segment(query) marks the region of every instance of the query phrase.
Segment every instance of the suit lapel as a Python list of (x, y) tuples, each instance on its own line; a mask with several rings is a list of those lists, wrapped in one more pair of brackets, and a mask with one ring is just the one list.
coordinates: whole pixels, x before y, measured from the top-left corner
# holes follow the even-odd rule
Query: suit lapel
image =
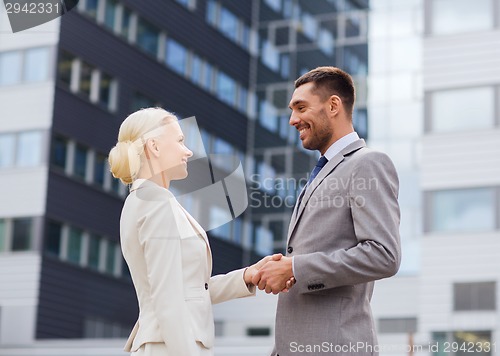
[[(287, 242), (288, 243), (299, 220), (311, 196), (324, 179), (333, 172), (336, 167), (343, 161), (346, 156), (366, 146), (364, 139), (359, 139), (349, 145), (331, 159), (323, 168), (307, 188), (302, 193), (302, 200), (298, 199), (294, 209), (291, 221), (289, 226)], [(297, 203), (301, 201), (300, 205), (297, 209)]]
[(211, 275), (212, 267), (212, 257), (210, 245), (205, 231), (204, 230), (194, 218), (190, 215), (188, 211), (183, 208), (181, 204), (177, 203), (178, 205), (185, 214), (188, 220), (197, 234), (202, 237), (207, 247), (207, 249), (209, 268), (210, 273)]

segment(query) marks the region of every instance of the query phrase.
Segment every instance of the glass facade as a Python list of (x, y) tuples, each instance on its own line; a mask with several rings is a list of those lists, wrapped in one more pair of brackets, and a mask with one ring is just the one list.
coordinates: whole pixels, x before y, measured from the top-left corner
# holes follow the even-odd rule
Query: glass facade
[(476, 130), (484, 130), (495, 126), (495, 92), (493, 87), (478, 87), (472, 88), (455, 89), (435, 92), (431, 93), (432, 102), (430, 104), (432, 109), (431, 124), (430, 124), (432, 132), (452, 132)]
[(166, 64), (176, 72), (182, 75), (186, 73), (187, 56), (187, 52), (186, 48), (176, 41), (172, 39), (167, 40), (165, 59), (166, 57)]
[(13, 220), (13, 228), (11, 246), (11, 251), (24, 251), (31, 250), (32, 248), (33, 233), (32, 220), (31, 218), (17, 218)]
[(467, 189), (447, 190), (431, 192), (432, 211), (431, 224), (431, 231), (438, 232), (453, 232), (457, 233), (466, 232), (494, 231), (496, 227), (496, 196), (494, 188), (474, 188), (472, 189)]
[(492, 29), (494, 22), (493, 0), (476, 0), (471, 7), (471, 2), (467, 0), (431, 0), (432, 7), (431, 9), (432, 13), (431, 18), (432, 34), (437, 35), (445, 35)]

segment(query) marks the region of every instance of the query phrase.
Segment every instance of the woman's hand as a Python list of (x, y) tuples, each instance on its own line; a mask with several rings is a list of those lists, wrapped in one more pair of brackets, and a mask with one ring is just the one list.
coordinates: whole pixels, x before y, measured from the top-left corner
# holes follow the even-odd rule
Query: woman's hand
[[(258, 262), (250, 266), (245, 270), (244, 275), (244, 280), (247, 285), (253, 285), (252, 281), (254, 277), (257, 273), (267, 262), (272, 261), (279, 261), (284, 256), (280, 253), (264, 257)], [(281, 292), (288, 292), (289, 289), (293, 287), (296, 282), (295, 278), (292, 276), (286, 283), (286, 287)]]
[(252, 281), (253, 277), (257, 274), (258, 270), (264, 266), (267, 262), (272, 260), (277, 261), (279, 261), (283, 256), (283, 255), (279, 253), (271, 256), (266, 256), (256, 263), (250, 266), (245, 270), (244, 275), (245, 284), (252, 285)]

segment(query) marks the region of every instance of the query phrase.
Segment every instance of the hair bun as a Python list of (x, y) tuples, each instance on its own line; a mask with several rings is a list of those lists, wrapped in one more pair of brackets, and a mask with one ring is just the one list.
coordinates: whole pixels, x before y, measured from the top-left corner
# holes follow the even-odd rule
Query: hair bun
[(117, 143), (110, 151), (108, 160), (109, 162), (111, 172), (114, 177), (120, 179), (125, 184), (131, 184), (135, 178), (140, 168), (140, 154), (137, 150), (132, 141), (126, 140)]

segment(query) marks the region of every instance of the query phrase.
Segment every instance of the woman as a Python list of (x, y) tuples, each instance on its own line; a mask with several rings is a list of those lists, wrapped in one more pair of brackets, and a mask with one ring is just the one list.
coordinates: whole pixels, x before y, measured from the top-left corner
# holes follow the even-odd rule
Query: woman
[[(184, 145), (184, 137), (175, 116), (159, 107), (139, 110), (127, 117), (120, 127), (117, 145), (110, 150), (109, 159), (110, 169), (113, 175), (127, 185), (131, 184), (130, 193), (124, 204), (120, 222), (121, 246), (124, 257), (128, 265), (138, 298), (140, 312), (138, 320), (124, 348), (133, 355), (198, 356), (213, 355), (214, 325), (211, 304), (256, 294), (251, 281), (258, 269), (272, 257), (267, 257), (246, 269), (242, 269), (210, 278), (212, 265), (209, 243), (205, 232), (201, 227), (179, 203), (168, 189), (171, 181), (187, 177), (187, 160), (193, 153)], [(282, 255), (274, 255), (273, 259), (279, 259)]]

